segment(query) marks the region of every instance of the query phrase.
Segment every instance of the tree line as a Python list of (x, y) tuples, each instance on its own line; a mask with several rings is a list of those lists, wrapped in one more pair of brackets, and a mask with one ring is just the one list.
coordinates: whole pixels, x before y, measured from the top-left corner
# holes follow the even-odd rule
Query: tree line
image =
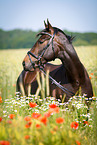
[[(7, 49), (22, 48), (30, 48), (34, 45), (38, 38), (36, 36), (38, 32), (39, 34), (39, 31), (36, 32), (31, 30), (24, 30), (18, 29), (7, 31), (3, 31), (5, 30), (0, 29), (0, 49)], [(74, 46), (87, 45), (97, 45), (97, 33), (87, 32), (89, 33), (85, 33), (71, 32), (66, 30), (62, 30), (68, 35), (76, 36), (75, 37), (74, 41), (73, 39), (73, 44)]]

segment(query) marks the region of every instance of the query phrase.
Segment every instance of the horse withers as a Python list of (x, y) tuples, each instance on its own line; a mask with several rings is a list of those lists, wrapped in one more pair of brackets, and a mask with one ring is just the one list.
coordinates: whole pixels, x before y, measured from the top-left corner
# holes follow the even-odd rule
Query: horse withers
[[(42, 70), (40, 69), (44, 67), (45, 70), (47, 70), (46, 65), (46, 63), (57, 58), (58, 58), (62, 61), (62, 65), (59, 66), (50, 71), (50, 75), (59, 82), (60, 82), (62, 86), (68, 90), (68, 92), (72, 92), (72, 94), (68, 93), (66, 93), (65, 91), (66, 95), (65, 101), (68, 101), (69, 98), (78, 91), (81, 86), (81, 91), (82, 95), (85, 94), (86, 94), (88, 98), (93, 96), (93, 92), (91, 83), (87, 72), (85, 68), (81, 62), (72, 44), (72, 40), (73, 38), (67, 35), (61, 30), (58, 28), (50, 26), (52, 25), (48, 22), (50, 21), (47, 21), (47, 25), (45, 22), (45, 29), (43, 30), (38, 34), (39, 38), (35, 44), (30, 51), (29, 50), (23, 61), (24, 73), (25, 71), (24, 75), (22, 74), (21, 73), (22, 76), (25, 90), (25, 92), (27, 88), (25, 88), (26, 84), (25, 78), (26, 74), (26, 71), (28, 71), (28, 79), (30, 75), (29, 74), (31, 70), (32, 72), (32, 74), (36, 73), (37, 69)], [(51, 97), (52, 95), (56, 97), (57, 98), (59, 98), (59, 96), (64, 94), (64, 92), (62, 89), (58, 88), (55, 84), (51, 84), (50, 82), (50, 93)], [(37, 84), (33, 78), (33, 77), (26, 83), (32, 82), (31, 83), (31, 94), (35, 93), (35, 92), (37, 88)], [(54, 66), (52, 65), (48, 68), (52, 68)], [(44, 65), (45, 63), (45, 67)]]

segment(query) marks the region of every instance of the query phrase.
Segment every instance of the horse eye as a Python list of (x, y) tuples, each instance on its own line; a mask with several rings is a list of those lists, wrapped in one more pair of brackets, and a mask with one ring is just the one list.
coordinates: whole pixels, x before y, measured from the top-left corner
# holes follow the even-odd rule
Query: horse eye
[(40, 45), (41, 44), (45, 41), (39, 41)]
[(41, 41), (40, 39), (39, 42), (41, 44), (45, 42), (45, 41), (50, 39), (51, 38), (46, 38)]

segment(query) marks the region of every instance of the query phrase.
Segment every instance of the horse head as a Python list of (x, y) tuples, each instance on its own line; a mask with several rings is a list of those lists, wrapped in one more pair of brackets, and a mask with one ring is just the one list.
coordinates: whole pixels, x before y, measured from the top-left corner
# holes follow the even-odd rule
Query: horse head
[(30, 52), (29, 50), (23, 61), (23, 66), (25, 70), (32, 71), (38, 67), (38, 68), (43, 67), (45, 66), (43, 65), (49, 61), (53, 60), (58, 57), (58, 53), (59, 55), (62, 50), (63, 52), (63, 48), (62, 46), (64, 45), (64, 41), (63, 40), (67, 41), (67, 43), (70, 43), (71, 41), (71, 37), (67, 36), (63, 31), (55, 27), (52, 27), (48, 20), (47, 21), (47, 25), (44, 20), (45, 29), (41, 31), (41, 32), (36, 35), (39, 36), (40, 36), (36, 43), (35, 44), (31, 49)]

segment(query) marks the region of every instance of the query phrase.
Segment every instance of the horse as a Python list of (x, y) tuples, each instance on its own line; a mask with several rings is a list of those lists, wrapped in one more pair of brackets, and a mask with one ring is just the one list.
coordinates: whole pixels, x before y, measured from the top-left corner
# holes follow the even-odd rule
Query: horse
[[(38, 86), (36, 76), (37, 76), (37, 72), (40, 70), (37, 68), (33, 71), (27, 71), (23, 70), (19, 76), (17, 80), (17, 86), (16, 84), (17, 89), (16, 87), (17, 92), (19, 92), (24, 96), (30, 96), (31, 94), (35, 94)], [(59, 68), (63, 65), (55, 65), (50, 63), (46, 63), (44, 69), (45, 71), (49, 70), (51, 75), (52, 76), (54, 72), (56, 72), (58, 68)], [(52, 95), (54, 95), (53, 93)]]
[[(89, 76), (86, 69), (80, 60), (72, 44), (73, 37), (69, 36), (66, 34), (60, 29), (56, 27), (52, 27), (52, 26), (48, 20), (47, 19), (47, 24), (44, 20), (45, 29), (44, 29), (36, 35), (39, 36), (40, 36), (36, 43), (35, 44), (27, 54), (22, 62), (24, 69), (21, 75), (23, 79), (23, 82), (25, 90), (27, 91), (25, 87), (26, 87), (26, 84), (31, 84), (31, 94), (35, 93), (35, 92), (37, 88), (37, 83), (34, 77), (35, 77), (37, 70), (45, 69), (45, 70), (49, 69), (50, 70), (50, 74), (52, 77), (53, 78), (59, 82), (61, 83), (59, 84), (65, 88), (66, 88), (67, 92), (65, 92), (66, 96), (65, 97), (65, 102), (67, 102), (71, 96), (72, 97), (81, 87), (81, 94), (84, 95), (84, 94), (89, 98), (93, 96), (93, 91), (91, 82), (89, 78)], [(57, 99), (64, 95), (64, 91), (53, 83), (53, 85), (50, 81), (50, 95), (55, 97)], [(57, 66), (53, 66), (53, 65), (46, 63), (55, 59), (58, 58), (61, 60), (62, 64)], [(17, 81), (17, 86), (19, 85), (19, 81)]]

